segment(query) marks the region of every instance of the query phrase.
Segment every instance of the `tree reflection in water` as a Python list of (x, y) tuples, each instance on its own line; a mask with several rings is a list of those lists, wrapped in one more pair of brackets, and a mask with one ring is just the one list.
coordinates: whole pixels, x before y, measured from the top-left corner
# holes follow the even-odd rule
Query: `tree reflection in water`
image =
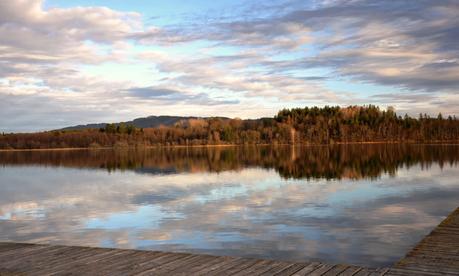
[(141, 173), (161, 174), (187, 172), (219, 172), (245, 169), (243, 168), (257, 167), (276, 170), (282, 178), (305, 179), (374, 179), (385, 173), (392, 175), (401, 167), (408, 167), (419, 164), (424, 168), (436, 163), (442, 166), (446, 164), (456, 165), (459, 159), (459, 146), (453, 145), (378, 144), (356, 144), (352, 145), (316, 146), (299, 147), (287, 146), (210, 147), (192, 147), (137, 149), (74, 150), (42, 151), (22, 151), (0, 152), (0, 165), (33, 165), (60, 166), (76, 168), (86, 168), (105, 169), (109, 171), (120, 170), (131, 170)]

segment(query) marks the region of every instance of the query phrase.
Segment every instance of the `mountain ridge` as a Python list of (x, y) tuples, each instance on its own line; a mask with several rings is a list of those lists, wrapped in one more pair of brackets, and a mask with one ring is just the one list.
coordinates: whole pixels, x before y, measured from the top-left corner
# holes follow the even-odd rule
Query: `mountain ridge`
[[(155, 115), (151, 115), (153, 116), (141, 117), (128, 121), (113, 123), (116, 126), (122, 124), (135, 126), (137, 128), (153, 128), (161, 126), (173, 126), (178, 123), (195, 119), (200, 119), (207, 120), (213, 118), (226, 119), (230, 119), (225, 117), (207, 117), (187, 116), (183, 116), (161, 115), (157, 116)], [(67, 130), (74, 130), (95, 129), (104, 128), (108, 124), (112, 123), (91, 123), (89, 124), (83, 124), (61, 128), (60, 130), (66, 131)]]

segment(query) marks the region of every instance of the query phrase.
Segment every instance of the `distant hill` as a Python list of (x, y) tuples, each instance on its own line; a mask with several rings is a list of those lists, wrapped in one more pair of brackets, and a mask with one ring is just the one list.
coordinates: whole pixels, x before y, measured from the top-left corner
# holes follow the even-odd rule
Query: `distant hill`
[[(187, 116), (189, 117), (181, 116), (151, 116), (147, 117), (139, 118), (130, 121), (115, 123), (116, 126), (122, 123), (126, 125), (132, 125), (138, 128), (152, 128), (162, 126), (160, 125), (167, 126), (173, 126), (178, 123), (184, 122), (188, 122), (189, 120), (196, 119), (209, 119), (210, 117), (201, 118), (199, 117), (195, 117)], [(61, 130), (76, 130), (91, 129), (95, 129), (104, 128), (108, 123), (95, 123), (91, 124), (72, 126), (60, 129)], [(217, 117), (224, 120), (229, 118)]]
[(64, 128), (71, 131), (47, 131), (34, 133), (0, 134), (0, 149), (40, 149), (59, 148), (136, 147), (162, 146), (227, 145), (270, 144), (276, 145), (295, 144), (304, 144), (371, 143), (459, 143), (459, 120), (454, 116), (445, 117), (440, 113), (435, 118), (422, 113), (417, 119), (406, 115), (402, 117), (396, 114), (392, 107), (385, 110), (373, 105), (366, 106), (351, 106), (342, 108), (338, 106), (312, 107), (285, 109), (280, 111), (272, 118), (247, 119), (214, 117), (153, 116), (122, 122), (127, 127), (121, 127), (120, 123), (82, 125)]

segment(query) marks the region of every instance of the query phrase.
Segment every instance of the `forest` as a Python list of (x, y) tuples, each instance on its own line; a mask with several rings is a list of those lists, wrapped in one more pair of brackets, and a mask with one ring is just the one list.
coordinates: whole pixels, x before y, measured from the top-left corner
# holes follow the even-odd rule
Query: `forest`
[(270, 144), (274, 145), (291, 144), (325, 144), (371, 142), (442, 143), (459, 141), (459, 122), (455, 116), (444, 117), (441, 113), (434, 117), (421, 113), (417, 119), (407, 115), (398, 116), (392, 107), (382, 111), (378, 106), (351, 106), (343, 108), (335, 106), (295, 108), (282, 110), (273, 118), (249, 119), (245, 120), (216, 117), (212, 118), (196, 118), (179, 121), (171, 126), (162, 126), (151, 128), (137, 128), (133, 125), (117, 124), (107, 124), (103, 127), (98, 129), (68, 130), (58, 130), (33, 133), (1, 133), (0, 138), (0, 149), (34, 149), (59, 148), (137, 147), (162, 146), (224, 145)]

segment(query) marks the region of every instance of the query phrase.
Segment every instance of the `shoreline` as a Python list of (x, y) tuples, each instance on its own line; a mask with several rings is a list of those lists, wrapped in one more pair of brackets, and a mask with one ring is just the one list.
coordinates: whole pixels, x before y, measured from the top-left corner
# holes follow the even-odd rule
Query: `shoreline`
[(308, 143), (300, 144), (237, 144), (193, 145), (165, 145), (143, 146), (136, 146), (118, 147), (114, 146), (108, 147), (80, 147), (74, 148), (70, 147), (62, 148), (45, 148), (23, 149), (0, 149), (0, 152), (14, 152), (37, 151), (66, 151), (89, 150), (107, 150), (138, 149), (147, 149), (170, 148), (209, 148), (232, 147), (244, 147), (271, 146), (275, 147), (280, 146), (300, 147), (319, 146), (348, 145), (394, 144), (426, 145), (459, 145), (459, 141), (436, 141), (426, 142), (404, 141), (368, 141), (364, 142), (337, 142), (326, 144), (306, 144)]

